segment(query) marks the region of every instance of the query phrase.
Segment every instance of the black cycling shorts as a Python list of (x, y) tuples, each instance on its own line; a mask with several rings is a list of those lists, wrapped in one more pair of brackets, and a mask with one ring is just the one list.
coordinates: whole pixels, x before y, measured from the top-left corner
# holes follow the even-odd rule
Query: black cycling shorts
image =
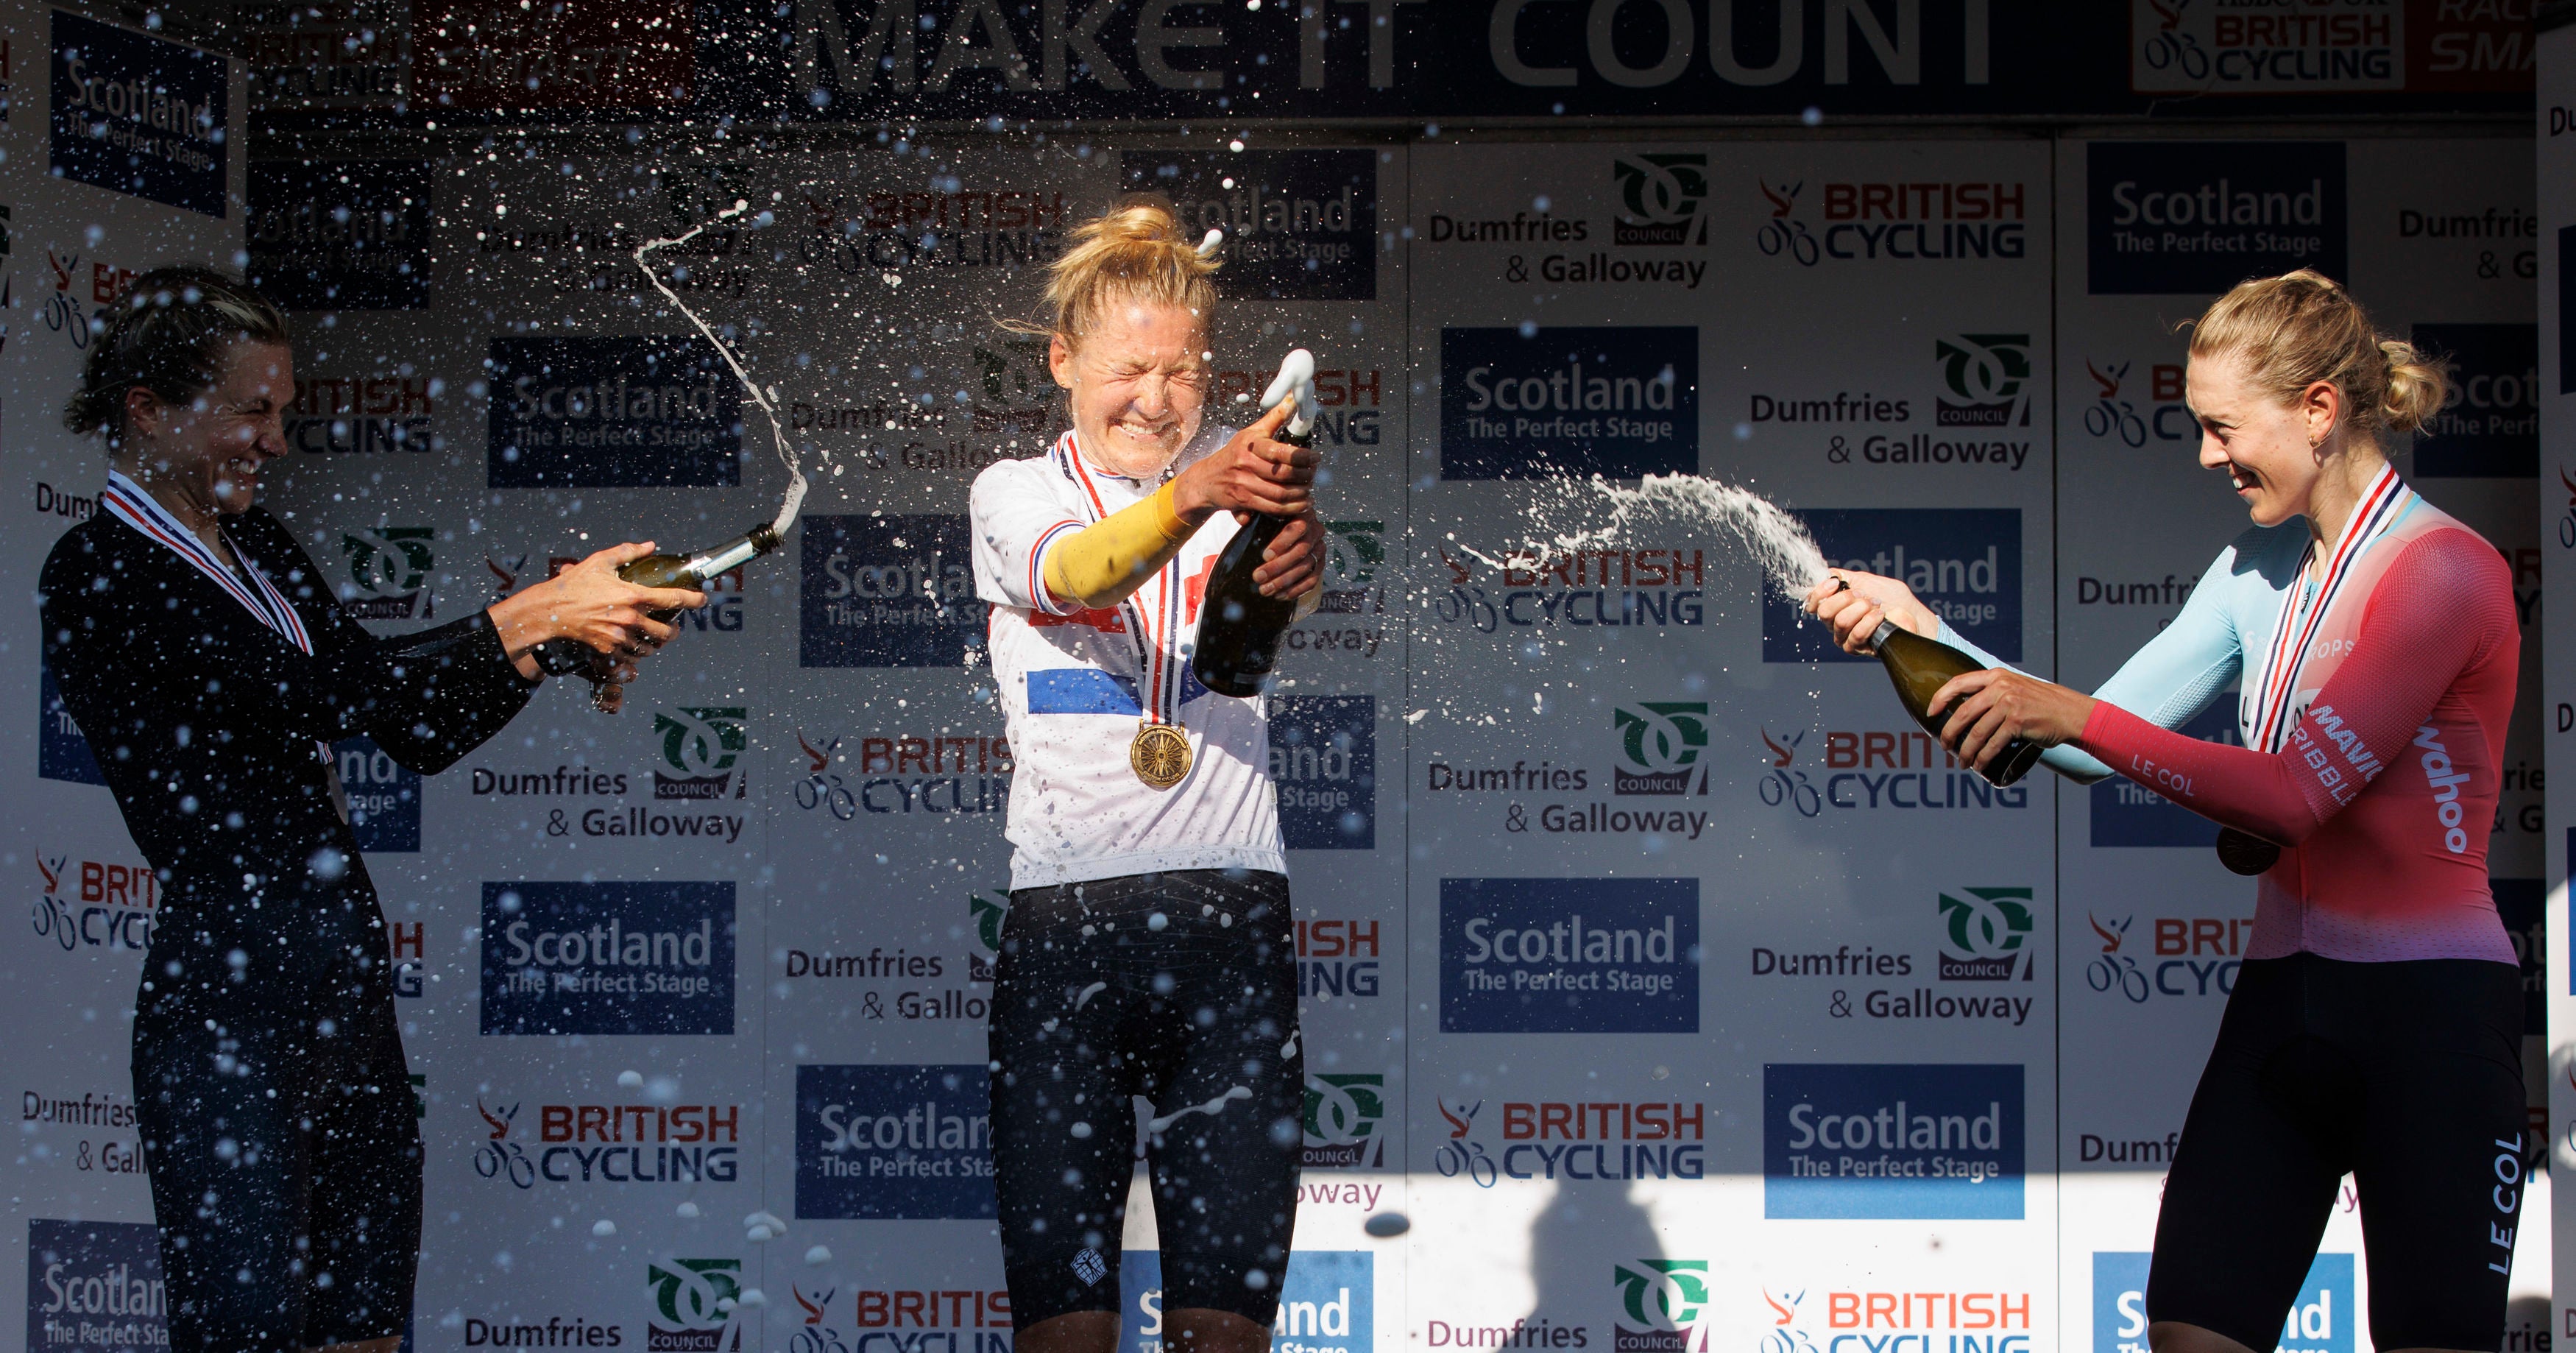
[(270, 1353), (401, 1336), (410, 1320), (421, 1232), (422, 1157), (416, 1103), (400, 1041), (380, 909), (368, 887), (275, 889), (255, 900), (232, 888), (176, 889), (148, 950), (133, 1032), (133, 1087), (167, 1286), (171, 1348), (179, 1353)]
[(2369, 1272), (2371, 1340), (2380, 1348), (2494, 1349), (2500, 1345), (2527, 1155), (2521, 1050), (2524, 996), (2516, 967), (2488, 961), (2343, 962), (2305, 954), (2244, 962), (2191, 1106), (2163, 1196), (2146, 1299), (2148, 1319), (2199, 1325), (2255, 1349), (2273, 1349), (2309, 1269), (2346, 1172), (2355, 1176)]
[(1302, 1140), (1303, 1068), (1289, 890), (1283, 875), (1244, 871), (1194, 871), (1141, 875), (1016, 891), (1004, 925), (989, 1026), (993, 1145), (1004, 1260), (1016, 1330), (1074, 1311), (1116, 1311), (1122, 1224), (1140, 1143), (1150, 1166), (1167, 1312), (1195, 1307), (1235, 1313), (1266, 1327), (1273, 1320), (1291, 1243)]

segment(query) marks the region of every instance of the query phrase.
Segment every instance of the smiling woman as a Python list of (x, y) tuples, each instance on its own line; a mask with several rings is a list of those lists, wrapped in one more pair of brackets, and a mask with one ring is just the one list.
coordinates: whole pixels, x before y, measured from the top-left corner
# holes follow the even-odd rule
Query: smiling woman
[(358, 628), (280, 520), (255, 504), (264, 467), (287, 452), (281, 415), (294, 396), (293, 359), (284, 317), (254, 290), (203, 267), (165, 267), (140, 276), (93, 344), (65, 425), (103, 438), (111, 461), (99, 512), (60, 537), (40, 574), (43, 656), (163, 894), (133, 1011), (134, 1099), (168, 1287), (172, 1347), (273, 1351), (342, 1347), (391, 1353), (409, 1319), (420, 1226), (421, 1151), (396, 1020), (384, 923), (327, 744), (364, 735), (392, 760), (423, 775), (443, 770), (510, 721), (538, 683), (530, 649), (560, 634), (592, 647), (622, 680), (630, 659), (671, 632), (643, 612), (704, 602), (699, 592), (635, 588), (613, 573), (651, 545), (619, 545), (485, 610), (419, 634), (383, 639)]

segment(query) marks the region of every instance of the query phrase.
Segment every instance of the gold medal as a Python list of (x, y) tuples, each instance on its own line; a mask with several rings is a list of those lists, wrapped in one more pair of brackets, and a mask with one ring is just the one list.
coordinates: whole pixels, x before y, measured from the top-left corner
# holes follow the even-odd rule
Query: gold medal
[(1173, 725), (1148, 721), (1141, 724), (1131, 744), (1130, 753), (1131, 767), (1142, 782), (1158, 790), (1169, 789), (1186, 777), (1191, 769), (1192, 753), (1185, 735)]

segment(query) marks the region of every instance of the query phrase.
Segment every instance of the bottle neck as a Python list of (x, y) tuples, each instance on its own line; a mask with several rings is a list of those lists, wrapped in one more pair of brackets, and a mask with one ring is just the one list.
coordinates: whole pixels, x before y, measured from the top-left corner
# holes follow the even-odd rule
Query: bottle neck
[(1883, 620), (1873, 632), (1869, 640), (1870, 647), (1875, 650), (1883, 650), (1893, 637), (1902, 631), (1890, 620)]
[(735, 540), (692, 556), (684, 563), (684, 568), (693, 580), (702, 582), (733, 570), (752, 559), (768, 552), (776, 546), (778, 537), (764, 525)]

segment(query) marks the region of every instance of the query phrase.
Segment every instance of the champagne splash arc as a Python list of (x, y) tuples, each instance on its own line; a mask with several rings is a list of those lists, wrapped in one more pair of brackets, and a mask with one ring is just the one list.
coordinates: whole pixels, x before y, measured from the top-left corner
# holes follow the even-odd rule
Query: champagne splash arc
[(796, 455), (788, 446), (772, 396), (749, 376), (728, 344), (658, 276), (646, 256), (656, 249), (687, 244), (712, 226), (747, 212), (752, 204), (746, 199), (737, 199), (733, 206), (675, 237), (657, 237), (639, 245), (631, 255), (654, 288), (687, 318), (721, 356), (766, 417), (777, 454), (791, 476), (771, 530), (782, 538), (796, 519), (808, 488)]

